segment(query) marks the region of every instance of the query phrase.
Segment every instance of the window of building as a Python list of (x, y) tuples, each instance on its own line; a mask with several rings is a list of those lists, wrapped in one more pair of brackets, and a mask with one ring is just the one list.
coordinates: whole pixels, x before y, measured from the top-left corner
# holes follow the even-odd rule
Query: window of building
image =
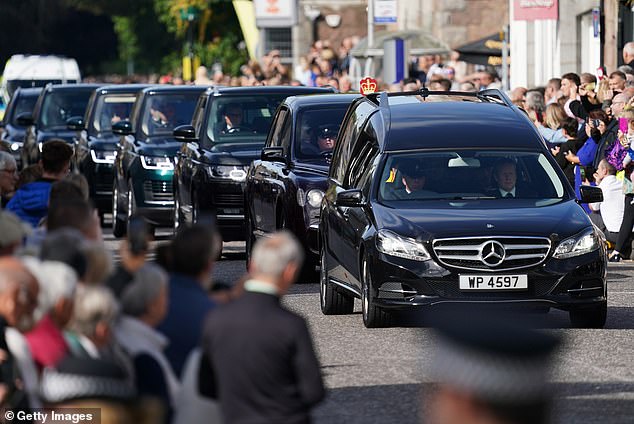
[(291, 27), (285, 27), (283, 28), (268, 28), (264, 29), (264, 52), (265, 54), (275, 49), (281, 51), (281, 60), (285, 63), (290, 63), (292, 60), (292, 36)]

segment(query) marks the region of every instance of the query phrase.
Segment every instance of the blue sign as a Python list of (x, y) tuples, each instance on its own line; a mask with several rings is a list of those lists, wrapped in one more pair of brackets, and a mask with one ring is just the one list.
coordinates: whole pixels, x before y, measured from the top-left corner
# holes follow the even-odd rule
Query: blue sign
[(592, 16), (593, 34), (594, 38), (598, 38), (599, 37), (600, 25), (600, 11), (597, 7), (592, 10)]

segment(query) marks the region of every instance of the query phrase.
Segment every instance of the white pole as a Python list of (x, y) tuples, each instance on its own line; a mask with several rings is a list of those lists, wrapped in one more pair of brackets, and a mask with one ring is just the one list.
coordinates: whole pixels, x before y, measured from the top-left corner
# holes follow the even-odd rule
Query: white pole
[(503, 32), (503, 37), (502, 60), (502, 86), (504, 91), (509, 91), (509, 80), (508, 57), (508, 38), (509, 30), (508, 26), (505, 26)]
[(367, 48), (369, 49), (373, 48), (374, 42), (374, 0), (368, 0), (368, 4), (367, 8), (368, 12), (367, 14), (368, 16), (367, 27), (368, 25), (367, 32), (368, 32), (367, 39)]

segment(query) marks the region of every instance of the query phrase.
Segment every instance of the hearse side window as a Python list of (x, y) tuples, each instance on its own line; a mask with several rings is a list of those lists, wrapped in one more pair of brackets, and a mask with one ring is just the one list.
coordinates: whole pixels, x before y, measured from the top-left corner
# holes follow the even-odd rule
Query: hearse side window
[(349, 170), (346, 176), (343, 186), (346, 188), (361, 188), (364, 177), (367, 177), (368, 169), (376, 156), (378, 150), (376, 147), (376, 136), (372, 126), (368, 124), (355, 143)]
[(286, 117), (288, 116), (288, 109), (284, 108), (283, 107), (277, 115), (273, 124), (273, 131), (271, 136), (267, 144), (268, 147), (277, 147), (281, 146), (281, 137), (284, 125), (287, 123)]
[(340, 133), (331, 166), (331, 177), (342, 185), (348, 168), (355, 142), (359, 135), (369, 113), (374, 110), (374, 107), (366, 103), (360, 103), (351, 115), (350, 113), (348, 119)]

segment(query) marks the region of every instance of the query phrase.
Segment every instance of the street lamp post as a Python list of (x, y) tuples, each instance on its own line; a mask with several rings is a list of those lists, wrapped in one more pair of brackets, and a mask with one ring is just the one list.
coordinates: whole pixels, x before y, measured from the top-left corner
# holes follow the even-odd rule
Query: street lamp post
[(194, 77), (193, 62), (194, 64), (193, 37), (193, 23), (198, 17), (200, 10), (194, 6), (189, 6), (189, 7), (181, 9), (180, 19), (187, 22), (187, 55), (183, 59), (183, 80), (193, 81)]

